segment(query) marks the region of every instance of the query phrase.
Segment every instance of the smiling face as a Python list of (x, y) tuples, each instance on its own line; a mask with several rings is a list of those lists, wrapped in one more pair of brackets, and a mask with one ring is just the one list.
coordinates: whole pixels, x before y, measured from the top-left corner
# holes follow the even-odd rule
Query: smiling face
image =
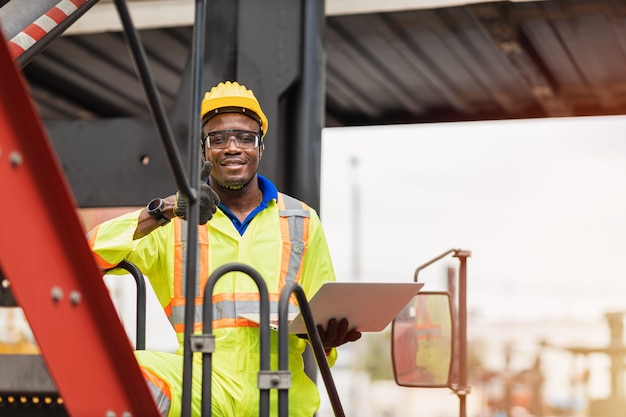
[[(211, 173), (211, 179), (221, 186), (231, 190), (241, 189), (254, 178), (257, 172), (262, 154), (262, 146), (250, 149), (243, 149), (239, 147), (235, 140), (230, 140), (228, 146), (223, 149), (211, 149), (206, 142), (203, 154), (205, 159), (214, 164)], [(259, 124), (249, 117), (238, 113), (226, 113), (212, 118), (203, 126), (203, 135), (212, 132), (226, 130), (243, 130), (255, 132), (259, 132)]]

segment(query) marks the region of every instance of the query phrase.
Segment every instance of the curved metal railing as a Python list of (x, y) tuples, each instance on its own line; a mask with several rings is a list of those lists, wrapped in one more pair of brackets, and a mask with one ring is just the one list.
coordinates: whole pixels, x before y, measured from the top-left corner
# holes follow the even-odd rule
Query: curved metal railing
[(136, 297), (136, 350), (144, 350), (146, 346), (146, 287), (143, 274), (137, 266), (126, 260), (124, 260), (115, 267), (109, 269), (104, 273), (119, 268), (128, 271), (133, 277), (136, 283), (137, 290)]
[[(315, 358), (327, 391), (335, 416), (341, 417), (345, 416), (332, 376), (323, 345), (320, 337), (307, 299), (303, 289), (300, 285), (294, 282), (291, 282), (286, 284), (281, 293), (279, 304), (279, 328), (278, 332), (279, 344), (278, 348), (279, 358), (279, 371), (288, 371), (288, 319), (289, 299), (292, 293), (296, 295), (298, 303), (313, 349)], [(279, 417), (288, 417), (288, 391), (280, 389), (279, 392)]]
[(259, 416), (269, 416), (269, 399), (271, 389), (277, 389), (279, 397), (278, 412), (281, 417), (288, 417), (288, 391), (291, 385), (291, 375), (289, 370), (288, 347), (288, 321), (289, 299), (292, 293), (296, 296), (314, 352), (316, 361), (326, 387), (335, 416), (345, 417), (330, 370), (323, 345), (303, 289), (296, 283), (287, 283), (281, 292), (278, 310), (279, 321), (278, 340), (278, 355), (279, 369), (275, 371), (270, 370), (270, 307), (267, 287), (262, 277), (254, 268), (242, 263), (230, 263), (217, 268), (209, 277), (203, 296), (203, 334), (191, 336), (191, 352), (199, 352), (203, 354), (202, 371), (202, 417), (212, 416), (211, 402), (212, 354), (215, 349), (215, 339), (212, 331), (213, 311), (212, 294), (217, 281), (229, 272), (243, 272), (253, 279), (259, 289), (260, 317), (259, 331), (260, 335), (260, 362), (258, 383), (260, 392), (259, 409)]

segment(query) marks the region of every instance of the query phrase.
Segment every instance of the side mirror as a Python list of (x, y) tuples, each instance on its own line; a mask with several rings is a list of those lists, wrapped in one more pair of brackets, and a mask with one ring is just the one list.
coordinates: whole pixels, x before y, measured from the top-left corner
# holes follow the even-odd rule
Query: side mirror
[(392, 325), (392, 355), (394, 375), (397, 384), (401, 386), (439, 388), (450, 387), (452, 380), (452, 374), (454, 354), (454, 347), (456, 342), (453, 310), (451, 300), (451, 294), (447, 292), (419, 292), (395, 318)]

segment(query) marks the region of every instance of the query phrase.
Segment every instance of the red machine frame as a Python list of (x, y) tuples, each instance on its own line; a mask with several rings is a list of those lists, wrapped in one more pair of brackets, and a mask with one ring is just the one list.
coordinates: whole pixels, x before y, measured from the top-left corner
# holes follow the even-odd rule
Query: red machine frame
[(5, 219), (0, 232), (0, 266), (11, 283), (11, 289), (18, 303), (23, 309), (40, 348), (46, 365), (70, 415), (78, 416), (93, 415), (159, 416), (156, 405), (142, 376), (131, 347), (87, 244), (83, 229), (76, 212), (74, 200), (21, 75), (12, 61), (6, 42), (0, 33), (0, 76), (2, 83), (0, 90), (0, 185)]

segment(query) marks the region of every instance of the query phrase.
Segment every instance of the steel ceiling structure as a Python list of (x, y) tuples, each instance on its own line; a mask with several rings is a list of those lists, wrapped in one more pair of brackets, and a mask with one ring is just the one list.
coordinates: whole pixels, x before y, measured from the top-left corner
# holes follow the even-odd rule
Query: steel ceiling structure
[(327, 120), (337, 126), (400, 123), (621, 114), (626, 110), (626, 2), (610, 0), (558, 0), (526, 3), (495, 2), (432, 10), (422, 10), (393, 13), (332, 17), (327, 19), (325, 38), (328, 55), (326, 97)]
[[(626, 0), (553, 0), (532, 2), (489, 2), (436, 9), (350, 15), (327, 16), (324, 31), (326, 58), (326, 126), (339, 126), (446, 121), (621, 114), (626, 110)], [(121, 33), (63, 36), (24, 69), (44, 120), (50, 119), (115, 117), (146, 114), (147, 108)], [(141, 35), (153, 66), (158, 85), (166, 104), (172, 104), (189, 53), (191, 27), (142, 30)]]
[[(625, 114), (626, 110), (626, 0), (549, 0), (532, 2), (486, 2), (439, 8), (326, 16), (321, 25), (323, 73), (322, 81), (323, 125), (329, 127), (412, 123)], [(148, 113), (146, 102), (121, 32), (61, 36), (23, 69), (38, 108), (58, 146), (61, 134), (85, 141), (82, 121), (99, 124), (112, 119), (144, 118)], [(234, 29), (240, 35), (234, 45), (227, 34), (214, 33), (207, 54), (215, 54), (206, 82), (218, 80), (222, 74), (231, 74), (258, 91), (262, 102), (270, 104), (274, 129), (285, 130), (290, 136), (297, 135), (288, 112), (302, 65), (300, 24), (306, 18), (301, 5), (291, 7), (292, 2), (268, 1), (265, 12), (248, 1), (217, 3), (238, 16)], [(189, 59), (192, 31), (190, 26), (144, 29), (140, 33), (165, 106), (174, 110), (185, 82), (185, 68)], [(299, 169), (274, 160), (261, 167), (288, 192), (297, 187), (288, 178)], [(77, 158), (85, 158), (85, 149), (72, 158), (61, 144), (60, 156), (69, 172)], [(219, 49), (226, 44), (238, 58), (224, 71), (229, 56)], [(98, 205), (104, 197), (79, 201), (83, 206)], [(246, 26), (252, 34), (244, 46), (241, 37)], [(153, 192), (161, 192), (144, 180), (141, 185)], [(265, 76), (280, 87), (266, 88)], [(291, 29), (297, 31), (292, 40), (284, 34)], [(276, 140), (282, 153), (288, 142)], [(288, 149), (279, 158), (288, 160), (291, 154)], [(227, 12), (215, 15), (214, 20), (225, 18)], [(133, 202), (132, 198), (115, 201), (124, 204)], [(129, 129), (128, 125), (120, 124), (120, 129)], [(104, 148), (94, 145), (98, 153)], [(144, 201), (145, 195), (134, 193)]]

